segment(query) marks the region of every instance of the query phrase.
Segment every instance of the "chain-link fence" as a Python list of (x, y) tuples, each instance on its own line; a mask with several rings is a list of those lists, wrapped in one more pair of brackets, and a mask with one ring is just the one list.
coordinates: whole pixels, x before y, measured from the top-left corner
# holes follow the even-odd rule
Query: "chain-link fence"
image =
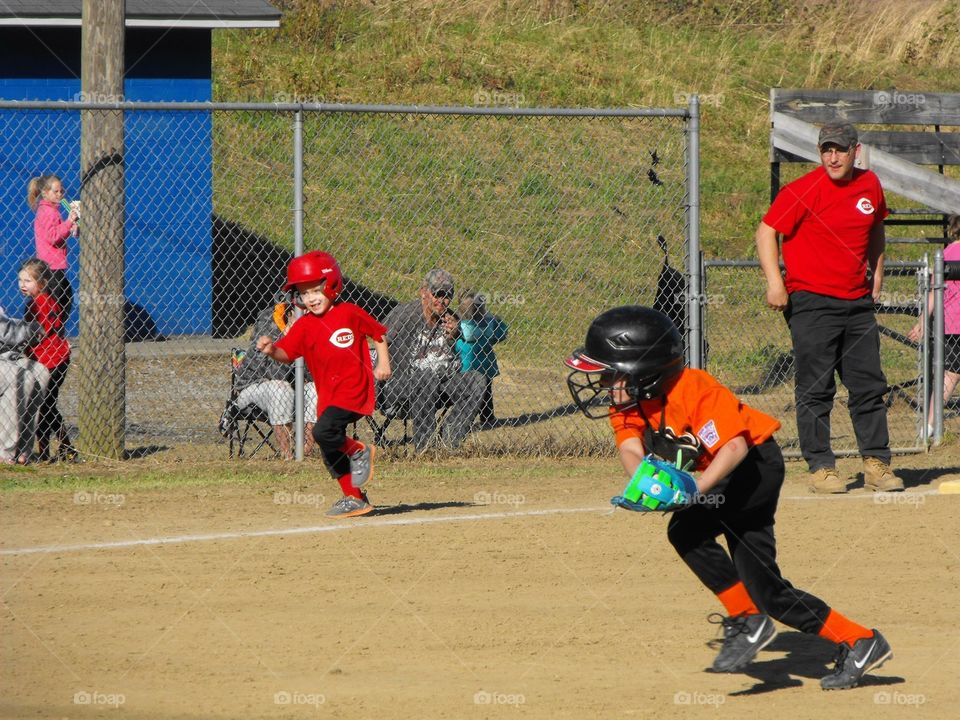
[[(52, 173), (62, 178), (66, 200), (81, 199), (80, 236), (66, 238), (68, 278), (78, 299), (65, 328), (74, 352), (58, 402), (68, 429), (92, 454), (112, 452), (94, 426), (116, 423), (118, 390), (122, 452), (135, 453), (188, 442), (201, 446), (221, 441), (218, 427), (241, 349), (249, 350), (251, 325), (259, 313), (274, 307), (293, 251), (323, 249), (337, 257), (348, 281), (344, 296), (383, 320), (398, 303), (419, 302), (424, 276), (434, 266), (450, 271), (456, 283), (451, 309), (471, 314), (476, 326), (495, 318), (507, 334), (492, 346), (499, 372), (490, 382), (493, 410), (471, 419), (463, 450), (482, 452), (569, 453), (609, 447), (607, 428), (576, 418), (566, 389), (563, 359), (581, 341), (591, 318), (612, 304), (656, 302), (658, 281), (680, 283), (669, 288), (675, 317), (685, 318), (691, 124), (688, 110), (550, 111), (520, 109), (312, 108), (273, 106), (125, 105), (99, 111), (123, 125), (120, 140), (80, 154), (81, 105), (5, 103), (0, 109), (3, 258), (7, 277), (0, 300), (9, 315), (21, 316), (15, 274), (21, 260), (35, 254), (33, 213), (23, 200), (30, 177)], [(402, 442), (411, 412), (397, 412), (383, 438)], [(486, 316), (460, 304), (460, 292), (469, 289), (484, 299)], [(366, 436), (374, 429), (361, 422), (357, 431)], [(663, 273), (667, 261), (681, 274)], [(118, 240), (122, 257), (109, 255)]]
[[(790, 333), (782, 314), (769, 309), (766, 304), (766, 283), (756, 261), (710, 261), (705, 264), (705, 320), (708, 370), (722, 382), (736, 391), (743, 401), (779, 419), (783, 426), (777, 435), (787, 457), (800, 457), (794, 387), (795, 365)], [(887, 396), (888, 420), (891, 448), (895, 451), (920, 451), (924, 446), (926, 427), (920, 419), (926, 417), (925, 345), (912, 342), (906, 335), (917, 319), (927, 271), (925, 263), (892, 262), (886, 266), (883, 294), (877, 307), (881, 336), (881, 363), (891, 389)], [(838, 382), (831, 420), (832, 448), (837, 455), (857, 455), (857, 443), (848, 411), (848, 391)]]

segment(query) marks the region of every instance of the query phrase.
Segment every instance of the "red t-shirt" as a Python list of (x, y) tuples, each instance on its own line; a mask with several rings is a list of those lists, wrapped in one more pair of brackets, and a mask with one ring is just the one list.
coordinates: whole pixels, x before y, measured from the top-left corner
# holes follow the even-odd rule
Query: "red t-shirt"
[(41, 293), (29, 303), (25, 313), (25, 320), (38, 322), (42, 328), (45, 334), (44, 338), (35, 346), (30, 349), (32, 356), (50, 371), (70, 359), (70, 344), (63, 336), (63, 324), (61, 307), (49, 294)]
[[(641, 402), (641, 408), (656, 432), (660, 428), (661, 414), (665, 413), (664, 426), (678, 436), (686, 432), (696, 436), (703, 450), (695, 470), (702, 471), (709, 465), (720, 448), (735, 437), (743, 435), (750, 447), (756, 446), (770, 438), (780, 427), (779, 421), (741, 402), (737, 396), (705, 371), (687, 368), (683, 370), (679, 378), (666, 394), (666, 403), (660, 397)], [(623, 411), (610, 408), (610, 422), (615, 434), (615, 440), (618, 447), (628, 438), (635, 437), (642, 441), (647, 425), (639, 409), (635, 406)]]
[(854, 169), (851, 181), (833, 182), (822, 166), (785, 186), (774, 200), (762, 221), (784, 236), (782, 251), (786, 274), (785, 282), (788, 293), (803, 291), (844, 299), (857, 299), (873, 291), (867, 279), (869, 233), (875, 223), (881, 223), (889, 213), (879, 180), (873, 171)]
[(366, 338), (382, 341), (387, 329), (362, 308), (350, 303), (341, 303), (335, 305), (322, 316), (307, 313), (295, 321), (285, 336), (275, 343), (292, 361), (302, 356), (315, 382), (318, 400), (317, 415), (322, 414), (330, 405), (365, 415), (372, 414), (375, 400), (373, 375), (369, 349)]

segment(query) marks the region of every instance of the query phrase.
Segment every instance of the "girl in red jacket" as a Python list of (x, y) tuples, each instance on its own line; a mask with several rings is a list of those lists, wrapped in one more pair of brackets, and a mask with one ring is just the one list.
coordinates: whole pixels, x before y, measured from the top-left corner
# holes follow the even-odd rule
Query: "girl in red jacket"
[(51, 280), (51, 271), (46, 262), (36, 258), (30, 258), (21, 265), (18, 276), (20, 292), (28, 299), (24, 320), (37, 321), (44, 331), (44, 338), (30, 349), (30, 355), (50, 371), (50, 379), (46, 395), (40, 409), (37, 434), (38, 440), (38, 460), (50, 461), (50, 437), (55, 434), (59, 442), (57, 460), (75, 460), (76, 455), (57, 404), (60, 388), (64, 380), (70, 362), (70, 346), (64, 335), (64, 325), (62, 309), (47, 289)]

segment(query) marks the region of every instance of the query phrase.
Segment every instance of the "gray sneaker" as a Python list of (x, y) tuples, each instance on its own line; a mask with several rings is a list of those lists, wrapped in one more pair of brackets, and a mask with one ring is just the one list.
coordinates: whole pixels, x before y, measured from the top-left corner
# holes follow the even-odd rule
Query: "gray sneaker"
[(775, 637), (777, 632), (772, 619), (762, 613), (744, 616), (732, 617), (721, 617), (719, 623), (723, 625), (724, 638), (722, 647), (711, 668), (713, 672), (735, 672), (744, 668), (752, 662), (761, 649), (765, 648)]
[(344, 496), (333, 505), (326, 513), (327, 517), (346, 518), (353, 517), (367, 514), (373, 511), (374, 507), (369, 503), (364, 495), (364, 499), (358, 499), (351, 496)]
[(362, 486), (372, 478), (373, 474), (373, 461), (375, 453), (375, 447), (372, 445), (363, 445), (362, 449), (358, 450), (349, 456), (351, 474), (353, 486), (358, 488)]
[(858, 685), (863, 676), (870, 670), (880, 666), (894, 655), (889, 644), (879, 631), (874, 628), (872, 637), (862, 638), (855, 643), (852, 648), (845, 643), (840, 643), (836, 657), (834, 671), (821, 679), (821, 686), (823, 690), (844, 689), (852, 688)]

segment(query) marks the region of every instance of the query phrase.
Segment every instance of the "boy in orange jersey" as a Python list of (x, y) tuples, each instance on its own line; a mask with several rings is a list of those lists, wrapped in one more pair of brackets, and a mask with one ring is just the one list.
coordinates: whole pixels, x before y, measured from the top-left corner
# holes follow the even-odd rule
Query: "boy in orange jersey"
[[(680, 491), (680, 511), (673, 513), (667, 528), (668, 538), (684, 562), (725, 607), (723, 645), (711, 668), (715, 672), (735, 672), (745, 668), (776, 635), (773, 619), (806, 633), (817, 634), (838, 644), (835, 670), (820, 681), (824, 690), (855, 687), (864, 674), (892, 657), (890, 646), (879, 632), (854, 623), (814, 596), (789, 584), (777, 565), (773, 525), (784, 472), (782, 453), (772, 434), (781, 426), (777, 420), (746, 405), (705, 371), (684, 368), (683, 339), (668, 317), (643, 305), (609, 309), (594, 319), (588, 330), (585, 344), (565, 361), (572, 371), (567, 381), (575, 402), (589, 418), (609, 417), (626, 476), (634, 478), (648, 453), (700, 470), (700, 478), (684, 477), (693, 492)], [(649, 509), (615, 498), (616, 503), (634, 510)], [(610, 397), (610, 405), (599, 412), (603, 395)], [(716, 540), (722, 533), (727, 543), (726, 551)]]

